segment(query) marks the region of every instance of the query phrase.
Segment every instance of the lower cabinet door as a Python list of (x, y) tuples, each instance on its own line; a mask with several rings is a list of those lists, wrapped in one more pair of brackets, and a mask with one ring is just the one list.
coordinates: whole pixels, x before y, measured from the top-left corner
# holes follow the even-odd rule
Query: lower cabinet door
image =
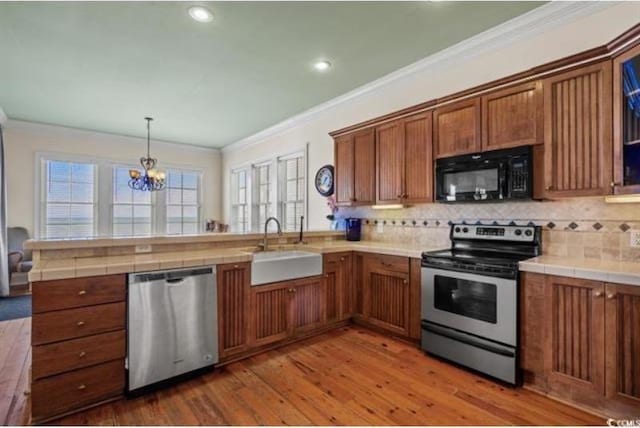
[(606, 284), (606, 335), (605, 339), (606, 361), (606, 388), (607, 396), (610, 400), (610, 406), (620, 414), (639, 415), (640, 409), (640, 287), (610, 284)]
[(252, 331), (252, 341), (251, 345), (255, 347), (279, 341), (285, 339), (289, 336), (290, 324), (290, 301), (292, 293), (292, 289), (290, 285), (282, 285), (277, 284), (253, 287), (251, 291), (251, 303), (252, 309), (250, 314)]
[(337, 322), (350, 319), (354, 311), (354, 303), (355, 297), (354, 288), (352, 285), (352, 255), (348, 253), (325, 254), (324, 271), (324, 277), (326, 297), (326, 321), (330, 323)]
[[(399, 335), (409, 337), (410, 291), (409, 283), (408, 260), (402, 262), (406, 265), (406, 272), (390, 269), (400, 262), (399, 258), (394, 264), (386, 261), (380, 263), (374, 258), (366, 257), (365, 262), (362, 289), (363, 298), (362, 309), (362, 316), (363, 320), (377, 326)], [(397, 259), (388, 258), (391, 262)]]
[(316, 329), (322, 327), (326, 321), (326, 302), (325, 283), (320, 277), (318, 278), (302, 281), (292, 288), (292, 321), (293, 335)]
[(546, 311), (547, 326), (546, 335), (548, 343), (545, 347), (545, 364), (549, 387), (551, 392), (571, 400), (577, 400), (595, 408), (600, 407), (604, 393), (604, 346), (605, 340), (604, 331), (604, 284), (600, 282), (564, 277), (546, 276), (546, 299), (548, 303)]
[(248, 347), (248, 323), (250, 299), (250, 283), (251, 267), (250, 263), (218, 265), (217, 270), (218, 292), (218, 318), (220, 359), (222, 359), (246, 351)]

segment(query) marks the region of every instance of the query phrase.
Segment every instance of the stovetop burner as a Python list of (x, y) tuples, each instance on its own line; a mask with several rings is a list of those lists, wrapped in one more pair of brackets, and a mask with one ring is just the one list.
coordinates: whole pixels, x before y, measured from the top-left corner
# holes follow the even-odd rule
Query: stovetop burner
[(459, 271), (463, 271), (502, 277), (517, 277), (518, 262), (540, 255), (540, 227), (534, 226), (460, 225), (455, 223), (451, 227), (451, 248), (440, 250), (424, 252), (422, 256), (422, 266)]

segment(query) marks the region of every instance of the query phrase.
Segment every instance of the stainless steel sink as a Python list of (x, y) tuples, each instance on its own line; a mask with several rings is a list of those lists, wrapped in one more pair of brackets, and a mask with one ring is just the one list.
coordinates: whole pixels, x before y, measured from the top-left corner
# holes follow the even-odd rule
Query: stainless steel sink
[(322, 271), (322, 255), (317, 253), (295, 250), (287, 251), (272, 251), (255, 253), (252, 264), (251, 275), (251, 285), (253, 286), (312, 276), (321, 275)]

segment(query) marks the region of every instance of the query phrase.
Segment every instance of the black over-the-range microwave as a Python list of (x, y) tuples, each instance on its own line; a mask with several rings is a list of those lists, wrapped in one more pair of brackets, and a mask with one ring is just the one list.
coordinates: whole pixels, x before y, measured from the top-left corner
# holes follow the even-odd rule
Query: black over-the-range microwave
[(532, 162), (532, 146), (523, 146), (514, 148), (439, 159), (436, 162), (435, 180), (436, 184), (436, 200), (440, 202), (480, 202), (516, 200), (530, 200), (532, 196), (533, 177)]

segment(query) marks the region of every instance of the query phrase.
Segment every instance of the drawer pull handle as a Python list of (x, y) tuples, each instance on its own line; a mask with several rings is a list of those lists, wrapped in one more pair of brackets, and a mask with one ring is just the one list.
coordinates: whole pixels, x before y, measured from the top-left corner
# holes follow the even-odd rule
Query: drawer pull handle
[(86, 352), (82, 351), (78, 354), (79, 359), (80, 358), (82, 358), (86, 356)]
[(616, 296), (616, 294), (615, 293), (611, 293), (607, 295), (607, 299), (610, 299), (611, 300), (615, 298)]
[(87, 291), (86, 293), (86, 290), (82, 290), (78, 292), (78, 295), (81, 296), (86, 295)]
[(78, 326), (80, 327), (85, 325), (85, 322), (83, 321), (78, 321), (77, 323), (77, 327)]
[(82, 384), (78, 386), (77, 389), (80, 390), (84, 390), (86, 389), (86, 385)]
[(594, 297), (598, 297), (598, 298), (603, 296), (603, 292), (601, 291), (597, 291), (594, 293)]

